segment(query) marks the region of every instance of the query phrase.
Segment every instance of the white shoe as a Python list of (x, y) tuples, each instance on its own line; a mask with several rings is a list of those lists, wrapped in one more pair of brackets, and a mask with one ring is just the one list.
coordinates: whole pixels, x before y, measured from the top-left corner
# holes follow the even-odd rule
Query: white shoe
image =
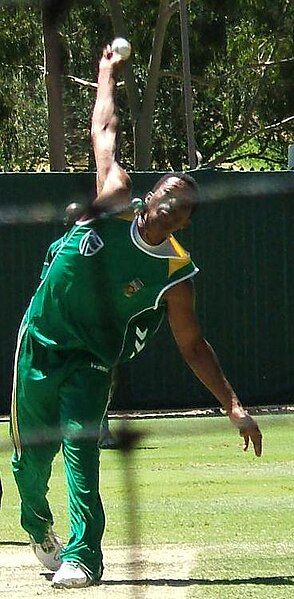
[(63, 547), (61, 539), (55, 534), (53, 530), (51, 525), (50, 525), (45, 535), (43, 543), (36, 543), (32, 536), (30, 536), (31, 545), (34, 552), (39, 561), (47, 568), (52, 571), (56, 571), (60, 568), (61, 564), (60, 556), (60, 552)]
[(93, 584), (94, 582), (93, 578), (77, 563), (64, 561), (61, 565), (59, 569), (55, 574), (52, 579), (52, 586), (56, 588), (81, 588), (89, 586)]

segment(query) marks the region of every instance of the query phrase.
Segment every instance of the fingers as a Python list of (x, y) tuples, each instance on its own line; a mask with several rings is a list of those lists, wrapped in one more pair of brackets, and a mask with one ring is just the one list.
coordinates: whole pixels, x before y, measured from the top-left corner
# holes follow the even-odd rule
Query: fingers
[(242, 433), (239, 434), (244, 437), (243, 446), (243, 450), (246, 451), (247, 451), (247, 450), (249, 446), (249, 440), (250, 442), (249, 436), (245, 435), (242, 435)]
[(102, 54), (103, 58), (107, 60), (111, 60), (113, 53), (111, 49), (111, 47), (108, 43), (108, 45), (104, 47)]
[(254, 449), (256, 457), (260, 457), (262, 453), (262, 435), (257, 425), (257, 424), (254, 423), (254, 427), (250, 428), (245, 431), (240, 431), (240, 435), (242, 436), (244, 440), (243, 445), (243, 450), (247, 452), (249, 445), (251, 439)]
[(122, 64), (124, 62), (123, 58), (118, 52), (114, 52), (112, 49), (110, 44), (108, 44), (103, 50), (103, 51), (102, 55), (104, 59), (108, 60), (111, 64), (116, 65)]
[(255, 438), (251, 437), (253, 443), (256, 456), (260, 457), (262, 453), (262, 435), (258, 428), (258, 426), (254, 437)]

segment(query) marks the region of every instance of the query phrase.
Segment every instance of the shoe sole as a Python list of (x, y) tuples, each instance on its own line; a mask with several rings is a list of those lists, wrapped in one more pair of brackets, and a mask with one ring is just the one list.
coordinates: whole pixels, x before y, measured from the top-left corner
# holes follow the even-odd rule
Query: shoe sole
[(76, 588), (85, 588), (94, 584), (94, 580), (86, 580), (88, 581), (78, 583), (77, 581), (59, 582), (52, 583), (52, 587), (55, 588), (69, 588), (67, 589)]

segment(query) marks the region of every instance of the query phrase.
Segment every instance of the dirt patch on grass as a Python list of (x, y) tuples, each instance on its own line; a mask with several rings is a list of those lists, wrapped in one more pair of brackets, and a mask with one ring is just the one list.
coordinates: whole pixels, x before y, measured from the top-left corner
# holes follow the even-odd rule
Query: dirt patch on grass
[(48, 599), (65, 594), (66, 599), (79, 598), (84, 596), (90, 599), (145, 599), (168, 599), (172, 596), (178, 599), (186, 599), (192, 582), (189, 577), (195, 568), (196, 562), (196, 550), (188, 546), (163, 546), (150, 549), (145, 548), (137, 552), (133, 550), (109, 547), (104, 549), (105, 571), (101, 583), (89, 588), (77, 590), (61, 590), (52, 588), (51, 583), (52, 573), (47, 572), (36, 559), (29, 545), (22, 546), (2, 545), (0, 549), (0, 599), (36, 599), (43, 595)]

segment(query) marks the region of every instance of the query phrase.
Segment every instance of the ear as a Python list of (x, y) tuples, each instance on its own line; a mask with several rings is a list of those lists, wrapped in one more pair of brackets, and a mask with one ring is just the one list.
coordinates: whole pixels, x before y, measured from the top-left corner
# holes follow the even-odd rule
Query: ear
[(146, 195), (144, 199), (145, 201), (145, 203), (149, 203), (149, 202), (154, 194), (152, 191), (149, 191)]

